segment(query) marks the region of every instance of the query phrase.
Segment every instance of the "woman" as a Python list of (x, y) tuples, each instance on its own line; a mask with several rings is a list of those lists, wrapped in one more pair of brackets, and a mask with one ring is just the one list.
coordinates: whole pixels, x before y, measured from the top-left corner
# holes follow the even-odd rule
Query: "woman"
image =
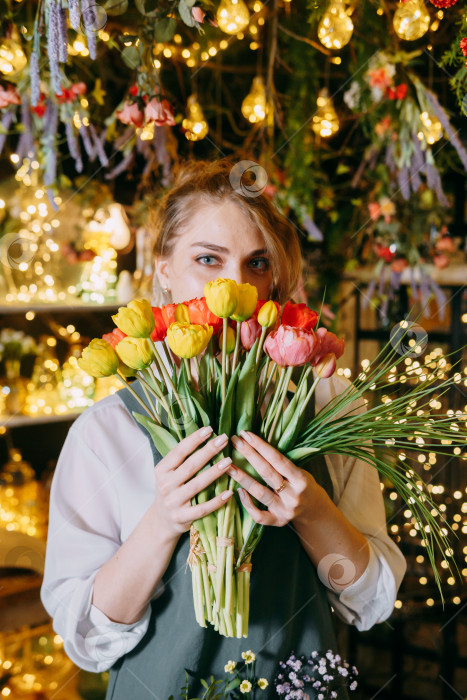
[[(49, 531), (42, 600), (64, 642), (65, 651), (78, 666), (91, 671), (111, 670), (107, 700), (179, 697), (187, 668), (200, 678), (223, 677), (228, 660), (241, 661), (241, 652), (251, 649), (257, 656), (257, 674), (270, 680), (263, 697), (276, 697), (272, 680), (292, 650), (299, 655), (336, 648), (331, 612), (363, 631), (390, 616), (406, 566), (403, 555), (387, 533), (383, 501), (377, 471), (363, 462), (338, 456), (314, 457), (307, 469), (300, 469), (257, 436), (231, 439), (268, 485), (264, 486), (227, 461), (216, 458), (227, 442), (198, 433), (186, 438), (163, 459), (131, 415), (131, 397), (125, 389), (88, 408), (72, 425), (62, 450), (52, 484)], [(246, 191), (232, 185), (232, 162), (225, 160), (212, 163), (198, 162), (184, 168), (157, 213), (155, 287), (163, 290), (165, 304), (202, 296), (205, 283), (220, 276), (256, 285), (260, 298), (285, 302), (296, 291), (301, 271), (301, 253), (295, 230), (246, 176)], [(242, 504), (255, 520), (268, 525), (252, 558), (249, 639), (223, 638), (212, 627), (200, 628), (194, 619), (190, 572), (185, 573), (191, 522), (223, 506), (232, 495), (230, 490), (203, 504), (191, 507), (191, 498), (226, 471), (241, 485)], [(316, 393), (316, 411), (345, 388), (347, 380), (334, 376), (319, 383)], [(201, 693), (201, 686), (193, 679), (189, 697)], [(254, 507), (251, 495), (268, 507), (265, 511)], [(205, 463), (220, 462), (197, 475)], [(337, 697), (348, 698), (343, 689)]]

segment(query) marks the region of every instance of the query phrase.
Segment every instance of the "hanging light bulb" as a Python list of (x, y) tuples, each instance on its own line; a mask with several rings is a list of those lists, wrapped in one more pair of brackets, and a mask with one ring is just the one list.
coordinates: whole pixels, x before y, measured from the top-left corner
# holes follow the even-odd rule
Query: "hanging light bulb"
[(425, 111), (420, 114), (421, 130), (418, 134), (419, 141), (425, 138), (427, 143), (431, 145), (441, 139), (443, 135), (443, 126), (437, 117)]
[(188, 140), (195, 141), (203, 139), (208, 134), (208, 126), (207, 122), (204, 118), (203, 112), (195, 94), (189, 96), (187, 103), (187, 117), (182, 122), (183, 129), (186, 129), (185, 135)]
[(313, 118), (312, 130), (318, 135), (323, 138), (327, 138), (335, 134), (339, 129), (339, 120), (331, 97), (330, 97), (327, 89), (325, 88), (320, 90), (317, 100), (318, 109)]
[(393, 18), (393, 23), (394, 29), (398, 37), (406, 41), (413, 41), (422, 37), (428, 30), (430, 23), (430, 16), (424, 4), (423, 0), (409, 0), (406, 2), (401, 2), (396, 11)]
[(142, 141), (147, 140), (154, 140), (154, 129), (155, 123), (151, 122), (146, 124), (142, 127), (136, 129), (137, 134)]
[(241, 110), (244, 117), (251, 123), (259, 123), (265, 119), (267, 110), (266, 107), (266, 95), (264, 83), (261, 76), (256, 76), (253, 80), (249, 94), (244, 99), (241, 106)]
[(216, 16), (219, 28), (226, 33), (233, 35), (239, 33), (248, 26), (250, 15), (248, 8), (243, 0), (221, 0)]
[(354, 26), (352, 21), (346, 10), (344, 0), (331, 0), (329, 5), (318, 26), (318, 38), (325, 47), (331, 49), (340, 49), (350, 41)]
[(2, 38), (0, 41), (0, 72), (2, 73), (8, 78), (14, 77), (21, 72), (27, 63), (27, 59), (19, 43), (14, 38)]

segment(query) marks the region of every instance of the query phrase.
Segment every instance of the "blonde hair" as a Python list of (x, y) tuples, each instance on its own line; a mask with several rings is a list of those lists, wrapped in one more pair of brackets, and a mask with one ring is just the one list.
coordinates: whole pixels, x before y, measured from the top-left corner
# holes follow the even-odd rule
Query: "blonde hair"
[[(302, 267), (302, 257), (300, 245), (295, 228), (262, 191), (258, 194), (259, 186), (251, 172), (246, 170), (242, 173), (241, 182), (234, 190), (230, 177), (236, 162), (229, 157), (213, 161), (194, 161), (181, 164), (174, 172), (175, 177), (172, 187), (155, 207), (151, 207), (149, 214), (149, 224), (154, 234), (154, 256), (170, 258), (177, 239), (193, 215), (194, 209), (204, 203), (214, 203), (228, 198), (237, 204), (262, 233), (270, 256), (273, 280), (271, 298), (281, 304), (292, 298), (299, 284)], [(156, 274), (154, 271), (153, 290), (153, 304), (158, 305), (165, 302)]]

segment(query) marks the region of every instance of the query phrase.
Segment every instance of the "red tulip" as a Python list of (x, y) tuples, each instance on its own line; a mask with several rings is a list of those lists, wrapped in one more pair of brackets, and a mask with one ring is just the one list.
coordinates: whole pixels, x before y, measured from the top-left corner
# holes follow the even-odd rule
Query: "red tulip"
[(144, 112), (140, 110), (136, 102), (131, 103), (125, 102), (123, 110), (115, 112), (117, 117), (122, 123), (131, 124), (137, 127), (141, 127), (144, 122)]
[(336, 356), (334, 353), (330, 353), (325, 355), (322, 360), (315, 365), (315, 369), (317, 374), (320, 378), (329, 378), (335, 372), (336, 368)]
[(284, 325), (280, 325), (278, 330), (270, 333), (267, 337), (264, 344), (264, 348), (269, 357), (281, 367), (292, 366), (300, 366), (305, 364), (310, 361), (314, 354), (318, 342), (315, 333), (311, 330), (307, 330)]
[(334, 333), (330, 332), (324, 327), (319, 327), (316, 332), (317, 343), (315, 352), (311, 362), (311, 364), (315, 367), (322, 361), (325, 356), (332, 353), (338, 358), (342, 356), (345, 346), (345, 342), (343, 338), (339, 339), (337, 337)]
[(242, 345), (246, 350), (250, 350), (254, 344), (256, 340), (261, 336), (262, 328), (258, 321), (253, 316), (245, 321), (243, 321), (241, 325), (240, 336)]
[(172, 106), (170, 104), (166, 99), (159, 100), (157, 97), (153, 97), (147, 105), (146, 105), (144, 114), (147, 123), (154, 121), (156, 126), (161, 126), (166, 125), (173, 126), (175, 123)]
[(107, 333), (102, 336), (102, 339), (107, 341), (114, 348), (122, 340), (127, 337), (125, 333), (123, 333), (120, 329), (116, 328), (110, 333)]
[(312, 330), (316, 324), (319, 315), (313, 310), (309, 309), (306, 304), (302, 303), (296, 304), (288, 301), (285, 306), (282, 313), (281, 324), (301, 328), (305, 330)]
[(165, 339), (167, 332), (167, 325), (161, 308), (157, 307), (152, 307), (152, 310), (155, 321), (155, 326), (153, 331), (150, 336), (154, 342), (161, 341)]
[(193, 324), (198, 324), (203, 325), (207, 323), (213, 327), (213, 334), (221, 333), (223, 325), (223, 320), (210, 311), (207, 305), (205, 297), (204, 296), (200, 298), (195, 298), (185, 302), (185, 304), (188, 308), (190, 322)]

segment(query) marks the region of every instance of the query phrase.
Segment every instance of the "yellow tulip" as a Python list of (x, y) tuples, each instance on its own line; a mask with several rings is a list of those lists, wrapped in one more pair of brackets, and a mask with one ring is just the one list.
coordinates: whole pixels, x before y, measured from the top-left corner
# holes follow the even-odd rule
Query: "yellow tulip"
[(228, 318), (235, 312), (239, 299), (238, 287), (237, 283), (233, 280), (221, 278), (217, 278), (216, 280), (207, 282), (204, 288), (204, 294), (208, 308), (219, 318)]
[(150, 366), (154, 359), (154, 354), (153, 349), (148, 339), (142, 338), (126, 337), (116, 345), (116, 352), (121, 361), (125, 363), (130, 368), (137, 370), (143, 370)]
[(179, 357), (187, 359), (194, 357), (201, 353), (207, 346), (211, 338), (214, 329), (208, 324), (201, 325), (199, 324), (192, 324), (184, 322), (173, 322), (167, 330), (167, 341), (171, 350)]
[[(227, 330), (227, 337), (226, 350), (227, 354), (231, 354), (234, 351), (236, 339), (235, 332), (232, 327), (229, 326)], [(223, 331), (222, 331), (219, 338), (219, 347), (222, 348), (223, 344)]]
[(258, 298), (258, 291), (256, 287), (247, 283), (238, 284), (238, 295), (239, 297), (237, 306), (234, 313), (230, 317), (239, 323), (251, 317), (255, 310)]
[(276, 322), (278, 314), (277, 307), (275, 303), (271, 299), (263, 305), (259, 311), (258, 316), (258, 323), (263, 327), (269, 327), (273, 326)]
[(176, 322), (181, 322), (190, 323), (188, 307), (184, 304), (181, 303), (176, 306), (175, 311), (174, 317)]
[(134, 300), (128, 303), (127, 307), (120, 307), (117, 314), (111, 317), (117, 327), (128, 336), (135, 338), (148, 338), (154, 329), (155, 323), (151, 305), (145, 298), (141, 300)]
[(119, 365), (117, 354), (111, 344), (102, 339), (94, 338), (83, 351), (81, 357), (77, 361), (79, 367), (88, 374), (96, 378), (100, 378), (115, 375)]

